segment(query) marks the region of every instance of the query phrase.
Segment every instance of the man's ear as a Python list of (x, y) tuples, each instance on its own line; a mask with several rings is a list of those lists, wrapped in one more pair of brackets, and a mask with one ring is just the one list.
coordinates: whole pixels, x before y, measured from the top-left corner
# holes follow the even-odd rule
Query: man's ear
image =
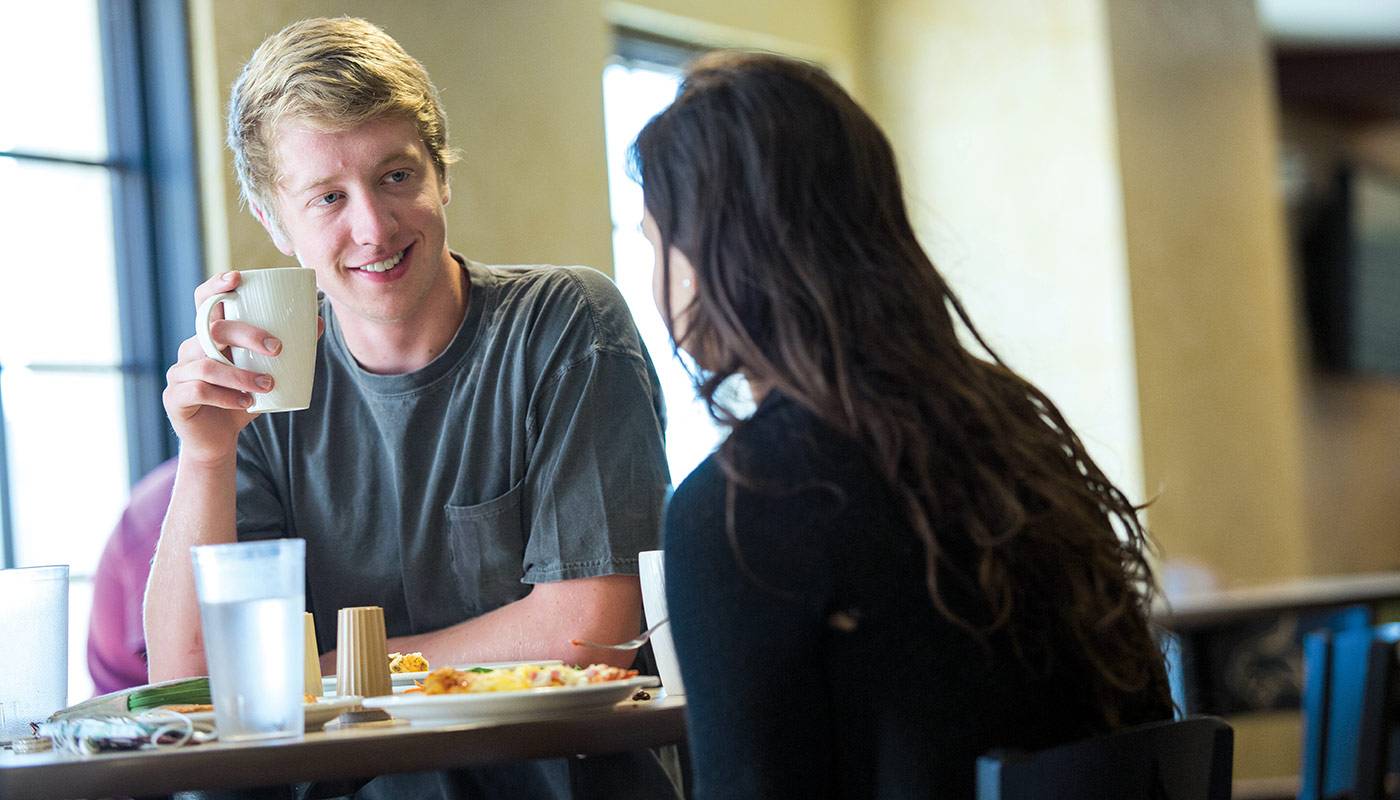
[(440, 194), (442, 206), (445, 206), (449, 204), (451, 199), (451, 193), (450, 184), (445, 180), (440, 182)]
[(280, 225), (273, 220), (256, 204), (250, 203), (250, 207), (258, 220), (267, 232), (275, 245), (284, 255), (294, 256), (295, 252)]

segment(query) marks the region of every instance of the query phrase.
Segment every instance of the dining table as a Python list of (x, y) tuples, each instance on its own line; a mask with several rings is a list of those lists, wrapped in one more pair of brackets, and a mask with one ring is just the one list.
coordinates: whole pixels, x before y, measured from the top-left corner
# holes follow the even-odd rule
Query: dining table
[(332, 722), (325, 730), (305, 733), (300, 739), (242, 742), (214, 742), (158, 749), (117, 751), (86, 755), (56, 752), (20, 753), (0, 749), (0, 798), (150, 797), (188, 790), (236, 789), (320, 781), (349, 781), (383, 774), (451, 769), (518, 760), (564, 757), (585, 757), (681, 743), (685, 737), (685, 698), (658, 693), (657, 697), (527, 718), (499, 718), (416, 726), (400, 719), (345, 726)]

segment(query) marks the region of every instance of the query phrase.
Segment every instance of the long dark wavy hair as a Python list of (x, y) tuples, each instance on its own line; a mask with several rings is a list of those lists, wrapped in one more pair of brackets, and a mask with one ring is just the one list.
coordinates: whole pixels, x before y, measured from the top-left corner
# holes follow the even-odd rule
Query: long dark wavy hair
[[(786, 396), (859, 445), (900, 502), (902, 514), (924, 546), (928, 592), (938, 612), (984, 642), (999, 634), (1022, 656), (1049, 670), (1049, 662), (1082, 664), (1105, 729), (1119, 727), (1129, 706), (1171, 708), (1162, 661), (1147, 620), (1155, 579), (1148, 559), (1149, 541), (1136, 507), (1100, 470), (1050, 398), (1004, 365), (981, 338), (963, 307), (919, 244), (909, 220), (891, 146), (875, 122), (819, 66), (771, 54), (714, 51), (690, 65), (675, 102), (646, 125), (631, 149), (631, 164), (660, 235), (664, 317), (687, 320), (678, 346), (701, 356), (696, 388), (717, 420), (743, 425), (715, 394), (737, 372)], [(669, 251), (674, 244), (694, 267), (696, 298), (684, 309), (671, 309)], [(979, 614), (959, 616), (947, 603), (951, 580), (978, 599)], [(762, 480), (744, 474), (729, 438), (716, 455), (730, 481)], [(973, 354), (958, 336), (956, 319), (991, 359)], [(970, 566), (949, 563), (953, 551), (973, 553)]]

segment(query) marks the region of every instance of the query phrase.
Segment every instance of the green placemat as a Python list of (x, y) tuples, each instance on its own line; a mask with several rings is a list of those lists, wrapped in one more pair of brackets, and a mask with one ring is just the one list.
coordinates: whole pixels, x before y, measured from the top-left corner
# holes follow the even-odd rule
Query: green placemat
[(118, 691), (92, 698), (56, 712), (50, 717), (50, 721), (83, 717), (112, 716), (121, 716), (171, 704), (210, 704), (211, 698), (208, 677), (200, 677), (177, 679)]

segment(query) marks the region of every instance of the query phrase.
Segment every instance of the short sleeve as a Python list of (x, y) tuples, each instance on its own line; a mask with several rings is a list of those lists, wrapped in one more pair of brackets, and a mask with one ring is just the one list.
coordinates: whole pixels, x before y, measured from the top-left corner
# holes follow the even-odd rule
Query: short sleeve
[(615, 574), (637, 574), (637, 552), (658, 548), (661, 508), (669, 477), (665, 459), (660, 391), (655, 374), (644, 355), (594, 348), (561, 371), (538, 392), (529, 417), (534, 452), (525, 480), (525, 514), (528, 536), (523, 565), (523, 582), (538, 583)]

